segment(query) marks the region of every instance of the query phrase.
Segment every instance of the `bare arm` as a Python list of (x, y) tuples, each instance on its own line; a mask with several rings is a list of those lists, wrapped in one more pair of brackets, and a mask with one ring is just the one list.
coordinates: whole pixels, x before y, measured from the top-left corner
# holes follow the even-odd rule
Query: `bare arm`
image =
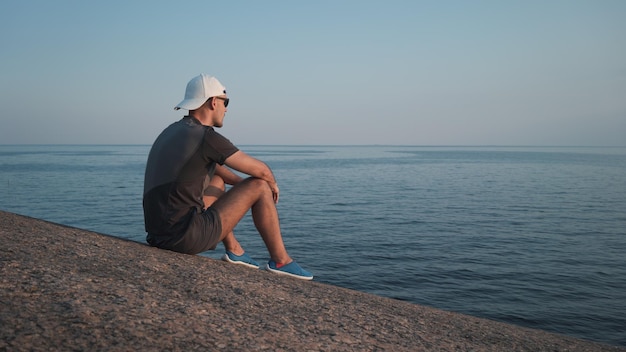
[(228, 167), (251, 176), (267, 181), (273, 193), (275, 202), (278, 202), (279, 193), (279, 189), (271, 169), (263, 162), (250, 156), (242, 151), (238, 151), (226, 159), (225, 163)]
[(243, 178), (236, 174), (231, 171), (231, 170), (224, 166), (217, 164), (216, 167), (215, 171), (215, 175), (219, 176), (223, 179), (226, 184), (230, 185), (234, 185), (242, 181), (244, 179)]

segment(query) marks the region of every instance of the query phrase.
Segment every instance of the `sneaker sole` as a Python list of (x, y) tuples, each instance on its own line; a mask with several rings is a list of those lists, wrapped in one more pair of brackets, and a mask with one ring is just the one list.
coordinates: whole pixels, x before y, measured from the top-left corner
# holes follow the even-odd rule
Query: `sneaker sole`
[(266, 270), (279, 275), (289, 276), (295, 278), (303, 280), (312, 280), (313, 278), (313, 276), (307, 277), (309, 276), (303, 276), (297, 275), (282, 271), (274, 269), (271, 269), (266, 263)]
[(250, 268), (259, 269), (259, 266), (252, 264), (240, 261), (234, 261), (229, 258), (228, 255), (224, 254), (222, 257), (222, 260), (230, 263), (240, 265), (245, 266)]

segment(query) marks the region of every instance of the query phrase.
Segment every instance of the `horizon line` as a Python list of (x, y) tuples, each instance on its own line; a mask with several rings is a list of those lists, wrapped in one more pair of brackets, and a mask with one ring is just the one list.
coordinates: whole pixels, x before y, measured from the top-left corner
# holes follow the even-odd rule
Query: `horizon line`
[[(484, 148), (502, 147), (513, 148), (626, 148), (626, 145), (570, 145), (514, 144), (509, 145), (503, 144), (412, 144), (385, 144), (381, 143), (365, 144), (260, 144), (256, 143), (248, 144), (242, 143), (237, 146), (281, 147), (423, 147), (430, 148), (437, 147), (448, 148), (461, 147)], [(153, 144), (135, 143), (0, 143), (0, 146), (150, 146)]]

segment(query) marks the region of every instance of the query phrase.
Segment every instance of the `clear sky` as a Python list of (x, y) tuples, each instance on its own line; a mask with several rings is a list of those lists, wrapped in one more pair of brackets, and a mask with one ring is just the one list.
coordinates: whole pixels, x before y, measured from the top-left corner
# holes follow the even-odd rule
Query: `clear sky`
[(163, 128), (184, 115), (172, 109), (182, 99), (187, 81), (199, 73), (213, 74), (226, 86), (231, 102), (221, 133), (237, 144), (390, 144), (417, 145), (626, 145), (626, 0), (419, 1), (297, 1), (130, 1), (56, 1), (2, 0), (0, 4), (0, 144), (43, 143), (151, 144)]

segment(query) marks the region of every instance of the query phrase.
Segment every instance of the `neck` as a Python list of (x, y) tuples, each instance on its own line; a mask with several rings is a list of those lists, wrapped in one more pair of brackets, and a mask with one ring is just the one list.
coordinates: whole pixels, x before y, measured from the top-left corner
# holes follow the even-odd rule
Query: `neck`
[(209, 126), (213, 126), (213, 120), (210, 115), (211, 114), (207, 113), (206, 109), (199, 109), (197, 110), (190, 110), (188, 115), (192, 116), (198, 120), (202, 125)]

